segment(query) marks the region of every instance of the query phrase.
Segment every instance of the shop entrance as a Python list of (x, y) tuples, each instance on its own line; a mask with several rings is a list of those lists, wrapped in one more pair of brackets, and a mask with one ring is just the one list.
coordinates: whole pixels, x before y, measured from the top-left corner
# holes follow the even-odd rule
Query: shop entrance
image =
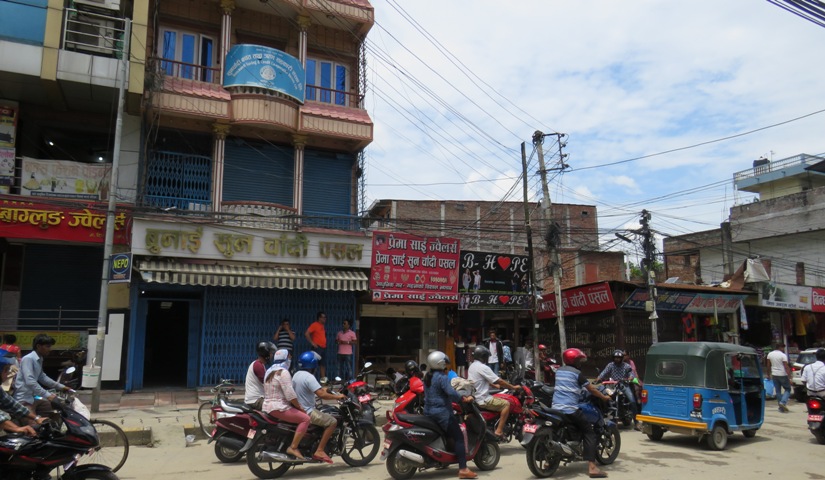
[(189, 301), (158, 300), (148, 302), (146, 321), (144, 358), (144, 375), (143, 382), (145, 388), (170, 387), (186, 387), (187, 383), (189, 312)]

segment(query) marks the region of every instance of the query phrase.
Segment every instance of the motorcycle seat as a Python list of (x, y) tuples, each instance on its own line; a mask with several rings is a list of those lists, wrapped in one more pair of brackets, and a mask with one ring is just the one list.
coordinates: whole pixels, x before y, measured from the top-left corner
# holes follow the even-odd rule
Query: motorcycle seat
[(506, 390), (507, 389), (496, 389), (492, 388), (487, 392), (491, 395), (494, 395), (502, 392)]
[(253, 409), (247, 405), (242, 403), (228, 402), (223, 399), (220, 400), (221, 408), (227, 413), (249, 413), (253, 411)]
[(438, 423), (434, 421), (431, 417), (424, 415), (403, 413), (399, 413), (395, 416), (402, 422), (430, 429), (443, 436), (446, 435)]

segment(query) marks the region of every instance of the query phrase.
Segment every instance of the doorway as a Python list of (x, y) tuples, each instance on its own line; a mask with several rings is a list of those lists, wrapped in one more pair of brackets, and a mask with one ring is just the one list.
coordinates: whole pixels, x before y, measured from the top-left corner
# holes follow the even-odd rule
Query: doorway
[(149, 300), (147, 308), (144, 360), (144, 371), (143, 384), (145, 388), (172, 387), (186, 387), (187, 383), (189, 323), (189, 302), (168, 300), (158, 301)]

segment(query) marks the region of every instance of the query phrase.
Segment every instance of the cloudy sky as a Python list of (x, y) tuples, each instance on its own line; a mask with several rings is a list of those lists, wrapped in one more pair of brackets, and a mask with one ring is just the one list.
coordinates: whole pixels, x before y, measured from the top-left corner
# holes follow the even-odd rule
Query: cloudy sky
[[(673, 235), (716, 228), (736, 202), (750, 201), (752, 196), (734, 193), (732, 176), (762, 156), (776, 160), (804, 153), (825, 153), (825, 111), (825, 77), (825, 30), (764, 0), (619, 1), (574, 0), (500, 1), (478, 0), (374, 0), (376, 23), (369, 36), (367, 107), (375, 123), (375, 140), (367, 149), (367, 206), (377, 198), (521, 200), (521, 142), (527, 142), (531, 191), (538, 186), (536, 158), (531, 139), (534, 131), (566, 133), (567, 171), (551, 176), (550, 190), (552, 202), (597, 205), (601, 232), (636, 225), (641, 208), (651, 210), (653, 228)], [(543, 143), (549, 167), (558, 161), (558, 142), (548, 135)]]

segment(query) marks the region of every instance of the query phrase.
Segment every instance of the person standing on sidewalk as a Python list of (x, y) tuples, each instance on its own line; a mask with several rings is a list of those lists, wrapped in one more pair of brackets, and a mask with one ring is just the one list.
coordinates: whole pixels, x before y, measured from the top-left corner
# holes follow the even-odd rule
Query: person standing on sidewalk
[(337, 355), (338, 365), (338, 374), (344, 382), (353, 378), (353, 345), (357, 340), (355, 332), (350, 329), (350, 321), (345, 319), (342, 323), (342, 330), (337, 333), (336, 338), (336, 342), (338, 345)]
[(326, 350), (327, 342), (325, 329), (326, 315), (323, 311), (319, 311), (316, 316), (316, 321), (309, 326), (305, 332), (305, 336), (313, 351), (320, 357), (319, 361), (319, 369), (316, 370), (316, 378), (319, 378), (319, 370), (322, 381), (326, 382)]
[(791, 368), (790, 370), (787, 354), (784, 352), (785, 348), (785, 343), (779, 343), (772, 352), (768, 354), (767, 359), (770, 365), (770, 374), (774, 384), (778, 405), (779, 411), (785, 413), (789, 412), (787, 402), (790, 396), (791, 388), (790, 380), (791, 376)]
[[(285, 349), (290, 353), (290, 358), (294, 358), (294, 341), (296, 336), (295, 332), (291, 329), (289, 319), (284, 318), (273, 336), (277, 349)], [(292, 372), (293, 368), (290, 368), (290, 372)]]

